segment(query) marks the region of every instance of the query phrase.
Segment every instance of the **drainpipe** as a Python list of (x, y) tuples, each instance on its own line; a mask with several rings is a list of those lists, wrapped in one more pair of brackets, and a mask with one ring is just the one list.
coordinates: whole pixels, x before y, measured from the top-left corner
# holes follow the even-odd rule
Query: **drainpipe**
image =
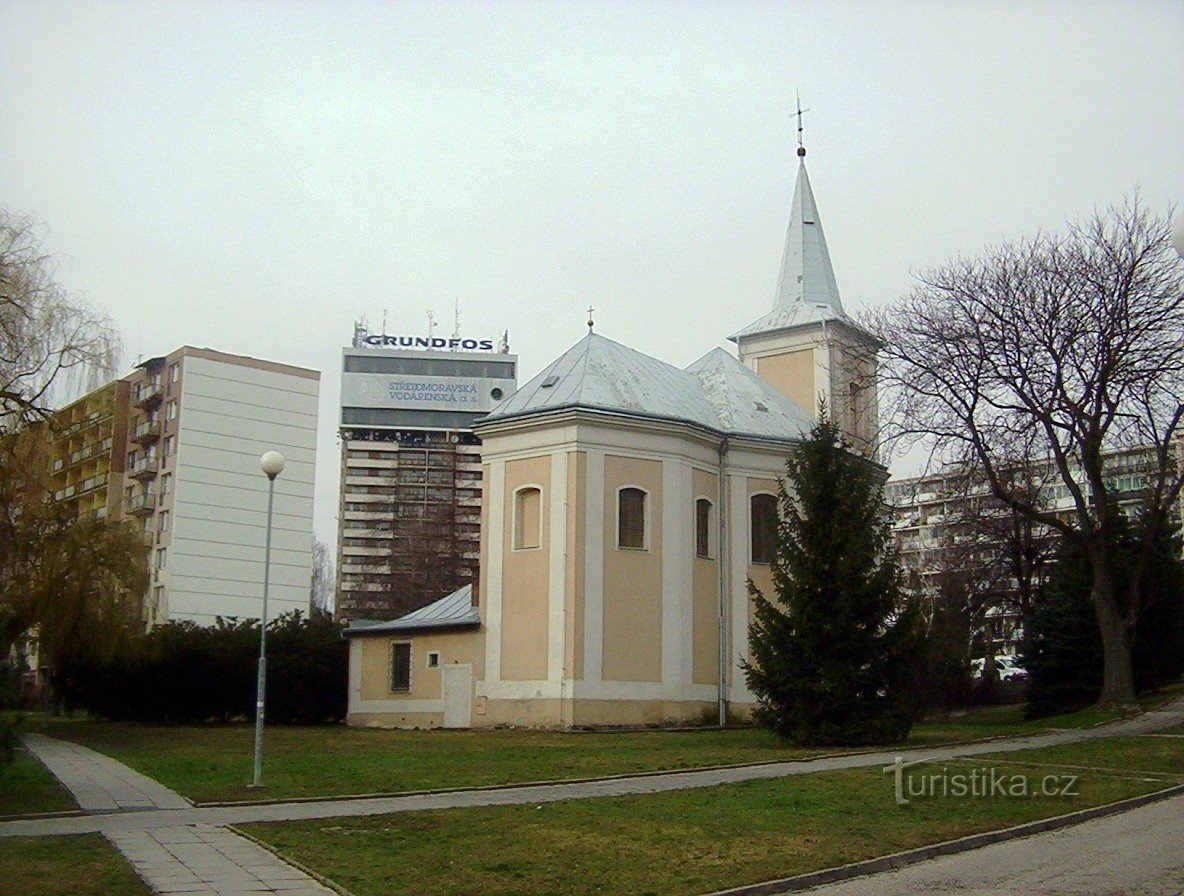
[(717, 563), (719, 572), (718, 623), (718, 684), (717, 695), (718, 725), (722, 728), (726, 726), (727, 716), (728, 630), (728, 572), (729, 544), (727, 535), (728, 493), (726, 473), (726, 457), (728, 450), (728, 441), (726, 437), (721, 440), (718, 449), (719, 453), (717, 529)]

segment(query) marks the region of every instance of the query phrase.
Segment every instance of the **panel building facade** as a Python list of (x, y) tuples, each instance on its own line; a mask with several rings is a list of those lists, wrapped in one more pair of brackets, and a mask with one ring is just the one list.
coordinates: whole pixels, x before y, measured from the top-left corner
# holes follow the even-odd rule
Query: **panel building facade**
[(336, 606), (337, 618), (390, 619), (425, 605), (477, 579), (480, 539), (481, 485), (480, 440), (471, 432), (471, 424), (517, 388), (517, 357), (510, 354), (504, 338), (498, 346), (493, 340), (372, 335), (359, 323), (352, 346), (343, 350), (341, 413), (341, 489)]
[(210, 625), (218, 617), (259, 618), (261, 610), (267, 481), (259, 469), (259, 455), (277, 449), (286, 457), (286, 467), (276, 482), (269, 615), (308, 609), (312, 550), (313, 485), (320, 374), (316, 371), (187, 345), (167, 355), (145, 360), (130, 374), (84, 396), (55, 414), (51, 431), (54, 498), (77, 514), (131, 522), (142, 530), (151, 566), (151, 581), (143, 606), (146, 626), (179, 619)]

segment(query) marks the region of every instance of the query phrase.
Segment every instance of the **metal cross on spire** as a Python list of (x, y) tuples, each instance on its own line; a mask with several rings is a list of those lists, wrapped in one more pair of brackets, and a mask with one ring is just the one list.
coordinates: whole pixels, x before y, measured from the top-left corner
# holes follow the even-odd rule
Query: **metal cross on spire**
[(804, 109), (801, 107), (800, 94), (795, 90), (796, 102), (796, 111), (797, 125), (798, 143), (797, 156), (804, 157), (806, 153), (803, 141), (803, 128), (802, 117), (804, 113), (810, 111), (808, 108)]
[(594, 308), (590, 304), (587, 310), (588, 316), (587, 325), (589, 330), (589, 334), (593, 332), (594, 323), (593, 316)]

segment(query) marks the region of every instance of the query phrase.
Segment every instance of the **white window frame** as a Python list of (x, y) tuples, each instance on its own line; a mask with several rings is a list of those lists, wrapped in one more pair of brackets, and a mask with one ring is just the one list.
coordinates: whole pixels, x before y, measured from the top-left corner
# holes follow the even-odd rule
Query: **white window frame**
[(175, 383), (179, 380), (180, 372), (180, 362), (175, 362), (169, 366), (169, 383), (171, 384)]
[(426, 651), (426, 658), (425, 667), (430, 669), (435, 668), (439, 668), (441, 664), (441, 652), (437, 650), (435, 651)]
[[(511, 551), (516, 552), (527, 552), (541, 550), (543, 545), (544, 519), (543, 488), (538, 484), (528, 483), (517, 487), (512, 491), (511, 516)], [(538, 492), (539, 496), (537, 544), (529, 547), (521, 545), (519, 541), (519, 515), (520, 507), (519, 502), (520, 494), (528, 490), (534, 490)]]
[(172, 420), (177, 417), (178, 407), (178, 403), (176, 399), (170, 399), (166, 404), (166, 415), (165, 413), (166, 420)]
[[(651, 550), (652, 496), (650, 490), (640, 485), (627, 483), (620, 486), (615, 490), (616, 497), (613, 508), (615, 533), (615, 546), (618, 551), (647, 551)], [(621, 492), (631, 489), (635, 489), (643, 493), (643, 543), (641, 547), (624, 546), (621, 544), (620, 513)]]

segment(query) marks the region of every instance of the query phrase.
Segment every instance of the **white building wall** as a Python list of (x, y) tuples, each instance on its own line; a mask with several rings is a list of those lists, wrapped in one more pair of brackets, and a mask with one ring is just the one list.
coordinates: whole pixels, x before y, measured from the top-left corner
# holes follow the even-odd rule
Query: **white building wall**
[(308, 611), (311, 567), (315, 453), (319, 379), (186, 355), (183, 366), (169, 570), (168, 615), (171, 620), (186, 619), (209, 625), (219, 616), (258, 618), (261, 614), (268, 483), (258, 464), (263, 452), (278, 449), (287, 462), (275, 485), (268, 618), (296, 609)]

